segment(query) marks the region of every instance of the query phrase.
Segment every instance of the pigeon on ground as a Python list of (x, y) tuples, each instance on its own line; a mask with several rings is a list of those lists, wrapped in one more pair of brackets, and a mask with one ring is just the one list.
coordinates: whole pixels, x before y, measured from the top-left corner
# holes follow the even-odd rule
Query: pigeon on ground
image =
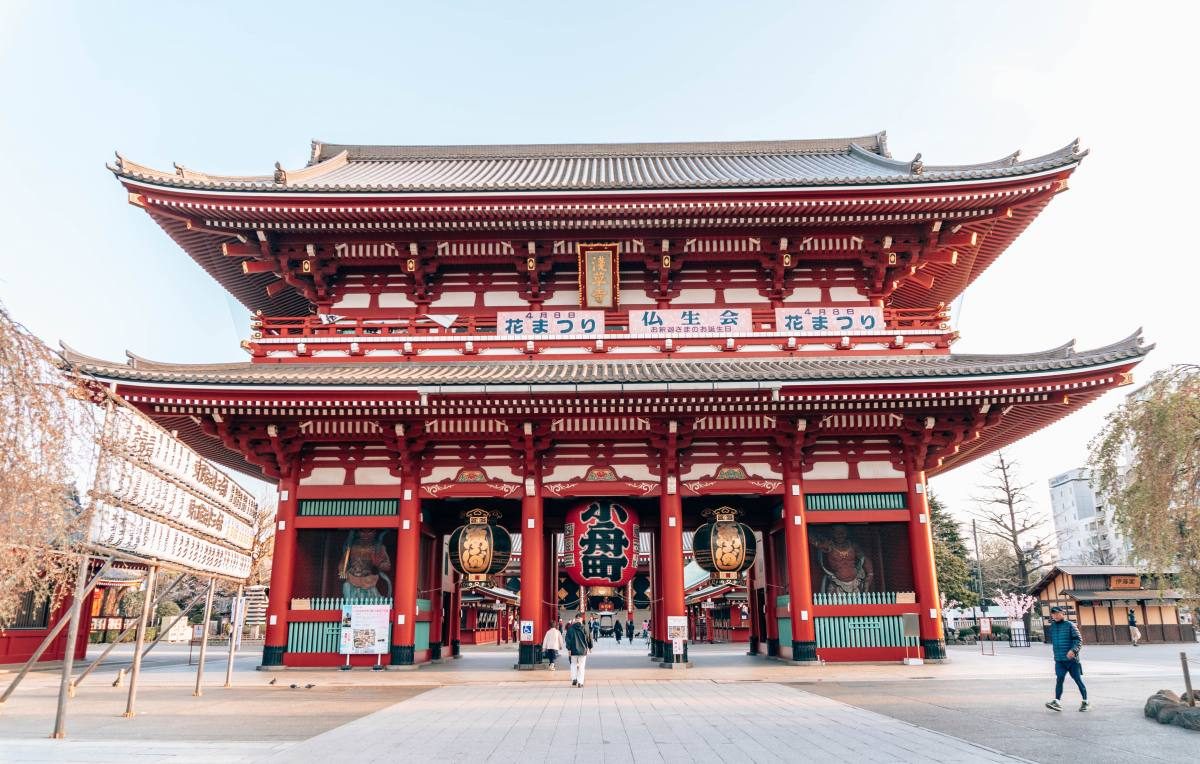
[(277, 682), (277, 676), (276, 678), (272, 678), (268, 683), (270, 685), (275, 685)]
[(292, 684), (289, 686), (291, 689), (295, 689), (298, 688), (298, 685), (296, 684)]
[(316, 685), (311, 683), (306, 685), (305, 684), (305, 689), (310, 689), (316, 686)]

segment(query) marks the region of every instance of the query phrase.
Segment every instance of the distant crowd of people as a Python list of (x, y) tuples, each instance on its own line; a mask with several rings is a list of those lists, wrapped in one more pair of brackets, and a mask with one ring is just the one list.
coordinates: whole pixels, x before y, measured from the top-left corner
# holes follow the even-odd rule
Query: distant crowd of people
[[(566, 626), (561, 619), (548, 628), (542, 640), (542, 649), (552, 671), (557, 670), (557, 659), (560, 653), (567, 652), (570, 667), (572, 687), (583, 687), (586, 667), (587, 657), (601, 637), (601, 627), (598, 619), (579, 612)], [(623, 637), (631, 646), (639, 635), (632, 618), (623, 623), (619, 619), (614, 622), (612, 635), (619, 646)], [(650, 631), (650, 620), (643, 620), (640, 635), (648, 644)]]

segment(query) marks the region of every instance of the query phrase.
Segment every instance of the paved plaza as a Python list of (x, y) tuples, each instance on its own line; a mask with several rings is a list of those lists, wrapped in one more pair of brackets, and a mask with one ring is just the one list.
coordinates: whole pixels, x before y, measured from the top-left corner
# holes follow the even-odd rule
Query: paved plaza
[(1017, 650), (1000, 644), (994, 657), (969, 647), (951, 648), (951, 663), (936, 665), (836, 665), (796, 667), (747, 656), (732, 645), (694, 645), (691, 671), (665, 671), (646, 659), (644, 644), (618, 646), (605, 639), (590, 661), (586, 688), (572, 689), (564, 661), (559, 671), (513, 672), (514, 649), (468, 647), (463, 658), (409, 672), (254, 671), (259, 656), (249, 648), (238, 657), (232, 688), (223, 688), (224, 661), (211, 662), (204, 697), (192, 698), (186, 647), (161, 646), (147, 660), (136, 719), (122, 719), (125, 690), (110, 686), (129, 651), (87, 680), (71, 703), (67, 741), (50, 740), (57, 676), (48, 672), (35, 673), (0, 712), (0, 762), (54, 761), (113, 762), (397, 761), (401, 741), (408, 761), (578, 762), (677, 761), (768, 762), (813, 759), (845, 761), (1042, 761), (1135, 762), (1194, 760), (1196, 734), (1143, 719), (1140, 705), (1158, 687), (1179, 688), (1178, 646), (1089, 647), (1085, 667), (1096, 710), (1079, 714), (1072, 689), (1065, 696), (1067, 710), (1058, 715), (1041, 707), (1053, 688), (1045, 646)]

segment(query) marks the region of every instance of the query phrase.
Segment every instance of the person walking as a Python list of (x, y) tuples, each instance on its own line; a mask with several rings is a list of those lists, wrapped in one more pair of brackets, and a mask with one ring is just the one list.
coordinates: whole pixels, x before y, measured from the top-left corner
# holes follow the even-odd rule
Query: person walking
[(626, 636), (629, 644), (632, 645), (634, 640), (634, 634), (635, 630), (633, 620), (629, 619), (625, 624), (626, 630)]
[(614, 625), (614, 634), (617, 645), (620, 645), (622, 638), (624, 630), (624, 625), (618, 619)]
[(591, 636), (594, 642), (598, 642), (600, 637), (600, 628), (598, 619), (593, 617), (590, 621)]
[(565, 645), (569, 655), (572, 686), (583, 687), (587, 656), (593, 646), (593, 641), (588, 629), (584, 624), (584, 613), (577, 613), (573, 622), (568, 626), (565, 638)]
[(1129, 608), (1127, 617), (1131, 640), (1133, 646), (1138, 646), (1142, 636), (1137, 624), (1136, 612), (1133, 608)]
[(543, 652), (549, 663), (549, 670), (556, 671), (556, 662), (558, 653), (565, 649), (564, 639), (562, 634), (553, 622), (544, 635), (542, 644)]
[(1064, 678), (1069, 675), (1078, 687), (1082, 700), (1079, 712), (1091, 710), (1085, 685), (1082, 679), (1082, 668), (1079, 658), (1082, 645), (1082, 638), (1077, 626), (1066, 618), (1063, 608), (1056, 606), (1051, 608), (1051, 622), (1048, 632), (1055, 662), (1056, 683), (1054, 700), (1046, 703), (1046, 707), (1055, 711), (1063, 710), (1060, 702), (1063, 692)]

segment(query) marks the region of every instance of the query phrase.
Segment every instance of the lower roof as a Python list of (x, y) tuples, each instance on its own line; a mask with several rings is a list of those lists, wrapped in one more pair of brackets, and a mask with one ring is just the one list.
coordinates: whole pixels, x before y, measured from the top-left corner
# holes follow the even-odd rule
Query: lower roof
[(373, 361), (308, 363), (167, 364), (147, 361), (131, 356), (129, 363), (110, 362), (86, 356), (63, 346), (66, 364), (86, 374), (108, 380), (155, 385), (254, 388), (302, 387), (356, 389), (411, 387), (432, 392), (501, 392), (514, 387), (553, 389), (573, 386), (584, 391), (590, 386), (631, 386), (696, 385), (732, 383), (754, 388), (786, 383), (947, 379), (966, 377), (1002, 377), (1077, 371), (1142, 359), (1153, 347), (1143, 345), (1140, 331), (1106, 347), (1076, 352), (1073, 343), (1034, 353), (1001, 355), (955, 354), (940, 356), (916, 355), (690, 359), (666, 358), (659, 360), (634, 359), (497, 361), (469, 360), (450, 362), (407, 361), (399, 362)]

